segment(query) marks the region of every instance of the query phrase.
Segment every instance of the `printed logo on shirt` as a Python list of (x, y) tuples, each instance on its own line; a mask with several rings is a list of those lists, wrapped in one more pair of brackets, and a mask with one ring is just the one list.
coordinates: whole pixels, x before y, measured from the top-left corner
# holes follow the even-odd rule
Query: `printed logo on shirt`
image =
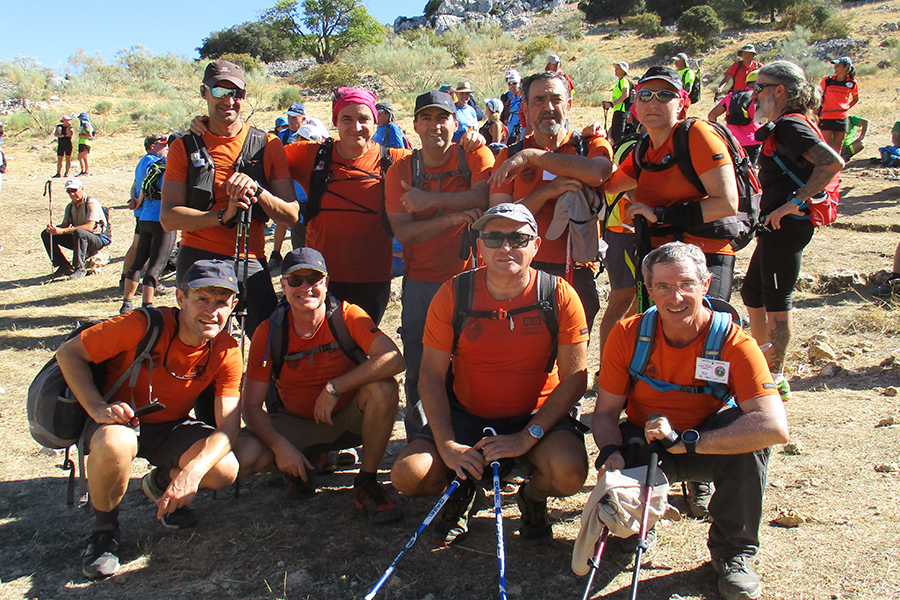
[(483, 332), (482, 325), (479, 320), (473, 319), (469, 319), (466, 324), (463, 333), (468, 341), (475, 342), (482, 336)]
[(546, 327), (540, 316), (522, 316), (522, 335), (540, 335), (547, 331)]
[(537, 177), (537, 172), (535, 168), (531, 167), (528, 167), (522, 171), (520, 177), (523, 183), (529, 184), (534, 182)]

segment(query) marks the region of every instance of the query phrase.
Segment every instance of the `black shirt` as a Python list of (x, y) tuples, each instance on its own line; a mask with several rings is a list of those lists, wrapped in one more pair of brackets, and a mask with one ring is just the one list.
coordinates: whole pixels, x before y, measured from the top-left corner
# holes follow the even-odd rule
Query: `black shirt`
[[(774, 132), (776, 154), (786, 167), (803, 182), (807, 182), (816, 166), (801, 155), (817, 144), (824, 143), (815, 130), (804, 119), (797, 117), (784, 117), (776, 121)], [(759, 158), (759, 179), (762, 186), (761, 213), (763, 218), (788, 201), (793, 192), (801, 187), (789, 175), (785, 174), (773, 158), (765, 152), (766, 145)]]

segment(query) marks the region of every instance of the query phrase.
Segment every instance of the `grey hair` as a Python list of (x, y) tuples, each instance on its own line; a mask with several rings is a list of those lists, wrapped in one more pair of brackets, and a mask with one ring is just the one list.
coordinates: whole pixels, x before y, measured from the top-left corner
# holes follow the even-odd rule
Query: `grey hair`
[(528, 103), (530, 88), (532, 83), (541, 80), (557, 80), (561, 82), (565, 91), (565, 99), (569, 100), (571, 96), (568, 83), (564, 77), (558, 73), (550, 71), (535, 73), (524, 79), (522, 83), (523, 93), (523, 97), (526, 104)]
[(763, 75), (774, 80), (785, 87), (787, 94), (787, 105), (784, 113), (796, 112), (803, 113), (810, 117), (814, 116), (818, 111), (822, 101), (822, 94), (819, 87), (810, 83), (807, 79), (803, 69), (791, 61), (779, 60), (762, 66), (759, 71), (759, 75)]
[(651, 251), (642, 261), (642, 271), (645, 283), (648, 287), (652, 286), (652, 271), (654, 266), (676, 263), (692, 264), (701, 283), (705, 283), (710, 279), (711, 275), (708, 269), (704, 252), (696, 245), (674, 241), (665, 244)]

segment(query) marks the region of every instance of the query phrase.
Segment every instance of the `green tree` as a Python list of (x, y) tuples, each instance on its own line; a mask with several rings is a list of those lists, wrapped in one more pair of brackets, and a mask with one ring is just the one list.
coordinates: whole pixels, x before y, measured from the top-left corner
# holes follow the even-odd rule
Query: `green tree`
[(333, 62), (342, 51), (352, 48), (357, 50), (365, 46), (381, 42), (384, 36), (384, 27), (369, 15), (361, 0), (303, 0), (302, 4), (296, 0), (280, 0), (274, 7), (266, 11), (264, 18), (298, 51), (313, 57), (321, 64)]
[(578, 5), (578, 9), (585, 14), (585, 18), (588, 22), (597, 23), (610, 18), (616, 18), (619, 24), (622, 24), (623, 17), (634, 15), (644, 12), (645, 6), (645, 0), (581, 0)]
[(782, 11), (789, 6), (794, 3), (795, 0), (750, 0), (747, 6), (761, 16), (768, 16), (771, 23), (774, 23), (776, 18), (776, 11)]
[(677, 31), (684, 42), (693, 50), (709, 46), (713, 40), (722, 30), (723, 26), (712, 7), (705, 5), (701, 5), (690, 8), (677, 19)]
[(281, 36), (279, 32), (273, 29), (272, 24), (265, 22), (251, 21), (212, 33), (202, 41), (202, 45), (196, 49), (202, 59), (218, 59), (225, 53), (247, 54), (266, 62), (290, 59), (294, 57), (294, 50), (288, 40)]

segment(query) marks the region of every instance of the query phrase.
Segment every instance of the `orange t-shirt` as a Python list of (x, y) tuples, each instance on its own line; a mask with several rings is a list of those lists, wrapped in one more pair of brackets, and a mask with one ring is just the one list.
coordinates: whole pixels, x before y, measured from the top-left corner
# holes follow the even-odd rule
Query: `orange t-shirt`
[[(281, 399), (287, 412), (301, 418), (313, 419), (316, 400), (328, 382), (358, 367), (341, 349), (337, 348), (326, 352), (319, 352), (295, 361), (285, 361), (276, 384)], [(270, 382), (272, 363), (269, 359), (266, 366), (261, 366), (267, 351), (271, 321), (269, 318), (258, 327), (252, 338), (246, 376), (249, 381)], [(352, 338), (367, 354), (375, 339), (382, 334), (367, 314), (356, 305), (342, 302), (343, 317)], [(332, 343), (335, 339), (326, 320), (321, 325), (311, 339), (302, 338), (294, 332), (292, 315), (288, 310), (288, 321), (289, 337), (287, 354), (294, 354)], [(352, 400), (358, 390), (343, 390), (334, 411), (340, 411)]]
[[(240, 154), (249, 128), (246, 122), (236, 136), (228, 138), (216, 136), (209, 132), (203, 135), (203, 139), (216, 166), (215, 171), (214, 204), (210, 210), (215, 213), (228, 206), (228, 198), (223, 184), (234, 172), (233, 165)], [(206, 229), (182, 232), (182, 243), (186, 246), (225, 255), (234, 255), (237, 229), (217, 225)], [(268, 133), (266, 137), (267, 141), (264, 153), (264, 167), (267, 180), (289, 179), (290, 175), (282, 144), (274, 134)], [(183, 140), (179, 138), (171, 144), (166, 162), (165, 179), (186, 184), (188, 179), (188, 158), (185, 151)], [(265, 240), (262, 220), (253, 219), (250, 229), (250, 255), (254, 258), (265, 258), (264, 246)], [(254, 211), (262, 209), (254, 207)]]
[(850, 105), (853, 98), (858, 98), (859, 92), (859, 87), (855, 79), (847, 79), (843, 82), (831, 77), (821, 80), (820, 87), (823, 92), (823, 97), (820, 115), (821, 119), (841, 119), (849, 117)]
[[(525, 198), (548, 183), (543, 177), (543, 173), (530, 164), (519, 173), (511, 182), (501, 186), (491, 188), (491, 194), (498, 193), (511, 195), (514, 203)], [(549, 263), (561, 265), (566, 263), (567, 255), (567, 235), (562, 235), (557, 240), (544, 239), (534, 260)], [(611, 160), (613, 152), (609, 143), (603, 136), (596, 136), (588, 139), (588, 158), (604, 157)], [(535, 216), (538, 227), (538, 235), (544, 236), (553, 219), (556, 203), (554, 199), (546, 202)], [(555, 152), (567, 155), (578, 155), (578, 150), (571, 144), (572, 132), (570, 132), (564, 142)], [(508, 158), (508, 149), (503, 149), (497, 156), (495, 164), (500, 165)], [(524, 142), (524, 148), (540, 148), (530, 135)], [(602, 185), (598, 191), (602, 198), (604, 193)]]
[[(544, 371), (551, 349), (552, 337), (536, 309), (515, 316), (511, 319), (467, 318), (452, 360), (455, 395), (466, 410), (479, 417), (490, 419), (507, 418), (526, 415), (540, 408), (559, 383), (558, 365), (549, 374)], [(453, 336), (452, 319), (455, 301), (454, 283), (451, 279), (438, 290), (429, 308), (423, 339), (425, 345), (446, 352), (452, 352)], [(559, 277), (557, 292), (559, 319), (558, 347), (589, 341), (589, 335), (583, 307), (573, 288)], [(476, 311), (512, 310), (537, 303), (536, 271), (531, 269), (531, 281), (523, 293), (509, 301), (497, 301), (487, 292), (484, 266), (474, 273), (472, 309)]]
[[(652, 208), (702, 200), (708, 197), (693, 186), (683, 174), (676, 163), (670, 168), (660, 171), (642, 170), (633, 197), (635, 202), (644, 204)], [(701, 120), (696, 120), (689, 130), (688, 144), (691, 150), (692, 163), (699, 177), (716, 167), (733, 164), (726, 143), (709, 124)], [(698, 246), (706, 253), (723, 254), (735, 254), (729, 240), (702, 238), (685, 233), (682, 241)], [(673, 156), (674, 150), (673, 138), (674, 127), (673, 132), (662, 146), (657, 148), (649, 147), (644, 158), (648, 162), (660, 164), (668, 156)], [(611, 181), (624, 176), (636, 179), (633, 161), (635, 153), (631, 153), (612, 176)], [(672, 235), (654, 236), (652, 242), (654, 249), (674, 239)], [(677, 163), (677, 157), (672, 157), (672, 161)]]
[[(633, 356), (641, 315), (618, 322), (612, 330), (603, 353), (604, 358), (599, 377), (599, 386), (608, 393), (627, 396), (626, 416), (631, 424), (642, 428), (650, 413), (656, 412), (667, 416), (673, 427), (679, 431), (696, 427), (711, 414), (723, 407), (722, 403), (709, 395), (675, 391), (661, 393), (639, 379), (633, 386), (627, 369)], [(766, 361), (755, 340), (738, 327), (732, 327), (731, 333), (727, 336), (720, 359), (729, 363), (728, 387), (736, 397), (737, 403), (777, 393)], [(705, 385), (705, 381), (694, 378), (697, 357), (702, 356), (708, 326), (701, 331), (696, 340), (684, 348), (673, 348), (666, 340), (658, 320), (654, 345), (644, 374), (650, 378), (681, 385)]]
[[(432, 239), (415, 244), (403, 245), (403, 258), (407, 277), (414, 280), (441, 283), (471, 266), (470, 261), (458, 258), (465, 225), (445, 229)], [(470, 188), (462, 174), (442, 179), (436, 178), (430, 179), (426, 176), (458, 171), (457, 145), (453, 143), (446, 162), (438, 168), (424, 167), (425, 177), (422, 191), (451, 193), (466, 191)], [(406, 157), (392, 166), (386, 175), (385, 186), (386, 210), (390, 213), (407, 213), (401, 203), (401, 198), (405, 192), (400, 182), (412, 183), (412, 157)], [(486, 146), (464, 155), (471, 174), (471, 184), (487, 180), (494, 162), (494, 155)], [(437, 208), (429, 208), (412, 214), (414, 221), (428, 221), (442, 214)]]
[[(385, 230), (382, 221), (384, 209), (384, 188), (381, 173), (381, 146), (372, 142), (365, 153), (357, 159), (343, 159), (338, 152), (336, 140), (329, 169), (327, 188), (321, 200), (321, 212), (308, 222), (306, 244), (321, 252), (327, 264), (331, 281), (346, 283), (376, 283), (390, 281), (392, 269), (392, 238)], [(315, 142), (299, 141), (285, 147), (291, 175), (307, 192), (320, 144)], [(394, 163), (411, 153), (407, 149), (389, 149)]]
[[(184, 419), (193, 407), (198, 395), (214, 382), (216, 397), (239, 397), (243, 365), (239, 347), (227, 331), (223, 331), (208, 345), (193, 347), (185, 345), (176, 335), (175, 324), (177, 309), (162, 307), (163, 325), (158, 342), (151, 354), (153, 365), (152, 375), (153, 397), (167, 406), (164, 410), (141, 417), (142, 422), (163, 423)], [(148, 319), (142, 311), (133, 311), (100, 323), (82, 332), (81, 340), (93, 363), (106, 362), (106, 370), (100, 390), (104, 394), (134, 362), (137, 347), (147, 331)], [(110, 399), (110, 403), (125, 402), (137, 408), (149, 403), (150, 366), (145, 362), (141, 366), (133, 393), (126, 380)], [(202, 370), (203, 374), (190, 381), (179, 380), (171, 375), (187, 376)]]

